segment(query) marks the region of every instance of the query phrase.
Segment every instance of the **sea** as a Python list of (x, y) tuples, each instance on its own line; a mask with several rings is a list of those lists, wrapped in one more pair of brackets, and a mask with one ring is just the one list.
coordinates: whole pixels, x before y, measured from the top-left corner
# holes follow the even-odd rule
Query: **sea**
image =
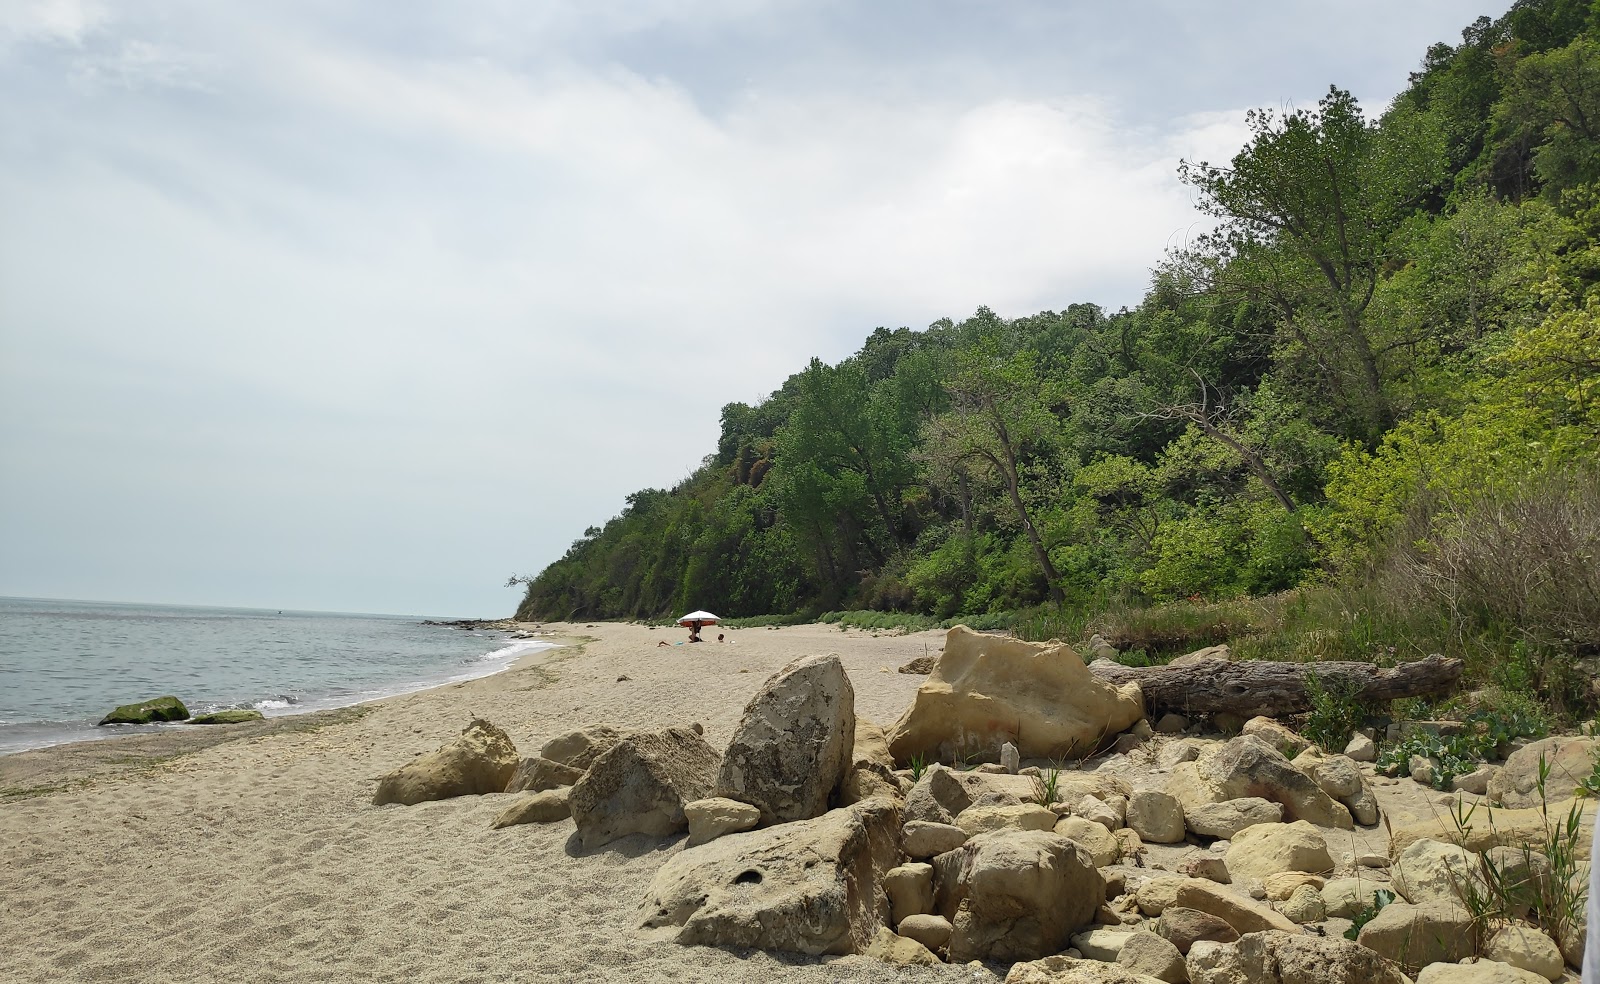
[(426, 625), (423, 617), (51, 600), (0, 597), (0, 754), (70, 742), (198, 725), (95, 726), (115, 706), (169, 694), (179, 697), (194, 714), (225, 708), (256, 708), (270, 717), (351, 705), (499, 672), (525, 654), (554, 646), (549, 642), (513, 639), (501, 631)]

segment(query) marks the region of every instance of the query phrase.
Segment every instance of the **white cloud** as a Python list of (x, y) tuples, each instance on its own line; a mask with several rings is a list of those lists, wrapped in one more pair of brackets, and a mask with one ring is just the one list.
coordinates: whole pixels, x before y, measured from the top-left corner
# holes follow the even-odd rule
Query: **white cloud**
[(106, 22), (107, 16), (104, 4), (90, 0), (5, 0), (0, 5), (0, 52), (6, 42), (33, 41), (80, 45), (87, 35)]

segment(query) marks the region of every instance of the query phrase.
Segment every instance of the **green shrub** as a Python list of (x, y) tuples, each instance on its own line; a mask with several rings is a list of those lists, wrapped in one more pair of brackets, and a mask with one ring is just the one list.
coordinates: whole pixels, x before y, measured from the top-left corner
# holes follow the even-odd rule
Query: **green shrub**
[(1367, 717), (1367, 708), (1358, 700), (1356, 688), (1350, 685), (1336, 683), (1325, 686), (1317, 675), (1313, 672), (1306, 675), (1306, 689), (1312, 708), (1306, 717), (1300, 733), (1330, 753), (1341, 753), (1348, 743), (1352, 734)]

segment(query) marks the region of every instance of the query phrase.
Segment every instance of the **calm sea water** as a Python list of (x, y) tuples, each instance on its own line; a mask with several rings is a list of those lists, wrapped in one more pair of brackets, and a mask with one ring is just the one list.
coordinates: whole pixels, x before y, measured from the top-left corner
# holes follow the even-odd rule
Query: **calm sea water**
[(94, 727), (114, 706), (171, 693), (181, 698), (193, 713), (222, 708), (253, 707), (270, 716), (348, 705), (498, 671), (517, 657), (550, 644), (509, 638), (502, 633), (421, 625), (422, 618), (332, 613), (144, 605), (0, 598), (0, 754), (65, 742), (181, 726)]

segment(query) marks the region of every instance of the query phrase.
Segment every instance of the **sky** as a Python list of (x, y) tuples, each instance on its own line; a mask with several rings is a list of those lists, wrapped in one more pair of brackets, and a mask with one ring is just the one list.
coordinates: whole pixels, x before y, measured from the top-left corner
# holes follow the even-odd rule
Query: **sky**
[(1334, 83), (1380, 113), (1436, 41), (1454, 42), (1477, 15), (1504, 12), (1454, 0), (1193, 3), (1188, 0), (873, 0), (466, 0), (444, 5), (401, 0), (0, 0), (0, 595), (451, 616), (506, 617), (519, 599), (507, 575), (536, 573), (640, 488), (673, 486), (715, 449), (721, 406), (759, 401), (814, 356), (833, 363), (856, 351), (872, 329), (962, 318), (984, 305), (1009, 318), (1091, 301), (1111, 310), (1137, 304), (1161, 255), (1205, 227), (1175, 169), (1180, 158), (1226, 161), (1244, 144), (1247, 108), (1310, 106)]

